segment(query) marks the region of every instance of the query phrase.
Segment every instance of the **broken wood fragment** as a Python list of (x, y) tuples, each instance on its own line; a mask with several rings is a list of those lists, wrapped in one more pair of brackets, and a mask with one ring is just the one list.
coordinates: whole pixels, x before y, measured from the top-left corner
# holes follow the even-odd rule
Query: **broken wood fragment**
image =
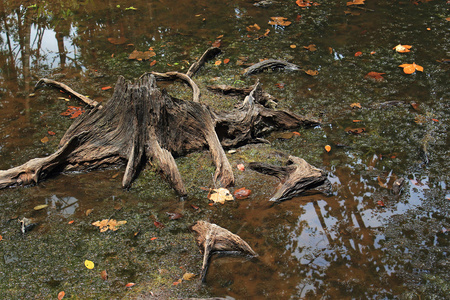
[(283, 60), (268, 59), (255, 64), (246, 69), (245, 73), (242, 75), (247, 76), (261, 72), (267, 69), (283, 69), (293, 71), (301, 70), (302, 69), (298, 66), (294, 64), (287, 62)]
[(202, 282), (205, 282), (207, 270), (209, 265), (210, 259), (213, 254), (218, 253), (226, 255), (245, 255), (251, 257), (258, 257), (257, 253), (241, 238), (237, 235), (215, 224), (204, 221), (197, 221), (190, 229), (197, 233), (196, 239), (197, 245), (198, 245), (203, 256), (203, 262), (201, 274), (201, 278)]
[(186, 76), (193, 77), (196, 73), (206, 61), (211, 59), (215, 57), (217, 55), (221, 53), (221, 52), (220, 48), (216, 47), (212, 47), (208, 49), (207, 49), (200, 58), (196, 62), (192, 64), (188, 71), (186, 72)]
[(271, 197), (270, 201), (279, 202), (290, 199), (299, 195), (307, 190), (316, 189), (323, 191), (329, 191), (331, 184), (327, 178), (326, 172), (315, 167), (309, 164), (303, 159), (293, 156), (289, 156), (286, 166), (282, 167), (265, 163), (252, 162), (247, 166), (251, 169), (261, 173), (277, 177), (281, 182), (275, 194)]

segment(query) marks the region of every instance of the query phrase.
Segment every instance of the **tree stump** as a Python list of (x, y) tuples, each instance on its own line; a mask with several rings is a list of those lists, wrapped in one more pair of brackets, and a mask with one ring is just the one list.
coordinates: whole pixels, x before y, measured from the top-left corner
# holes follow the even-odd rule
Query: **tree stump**
[(258, 257), (257, 253), (242, 239), (238, 236), (219, 226), (205, 221), (197, 221), (191, 228), (191, 230), (197, 233), (196, 241), (203, 256), (203, 262), (201, 274), (201, 279), (204, 283), (206, 279), (206, 275), (211, 256), (215, 253), (227, 255), (245, 255), (251, 257)]
[(258, 172), (261, 173), (277, 177), (281, 182), (275, 193), (271, 198), (270, 201), (279, 202), (290, 199), (301, 194), (302, 193), (307, 190), (314, 189), (329, 191), (331, 187), (331, 184), (327, 178), (326, 172), (315, 167), (306, 162), (305, 160), (294, 156), (289, 156), (286, 167), (282, 167), (265, 163), (261, 163), (253, 162), (249, 164), (249, 168)]

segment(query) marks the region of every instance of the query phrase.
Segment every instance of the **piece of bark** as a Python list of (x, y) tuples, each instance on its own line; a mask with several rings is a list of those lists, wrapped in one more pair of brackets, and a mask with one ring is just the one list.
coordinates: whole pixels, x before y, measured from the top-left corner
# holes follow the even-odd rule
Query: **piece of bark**
[(287, 62), (283, 60), (268, 59), (255, 64), (246, 69), (244, 74), (242, 75), (247, 76), (252, 75), (263, 71), (267, 69), (283, 69), (287, 70), (294, 71), (300, 70), (300, 67), (294, 64)]
[(299, 195), (307, 190), (316, 189), (323, 191), (327, 191), (331, 186), (331, 184), (327, 178), (327, 174), (322, 170), (316, 168), (309, 164), (303, 159), (293, 156), (289, 156), (286, 167), (282, 167), (265, 163), (261, 163), (253, 162), (248, 165), (249, 168), (258, 172), (261, 173), (277, 177), (281, 182), (275, 194), (271, 197), (270, 201), (279, 202), (290, 199)]
[(204, 221), (197, 221), (190, 229), (197, 233), (196, 239), (197, 245), (198, 245), (203, 256), (203, 261), (201, 275), (202, 282), (204, 283), (211, 256), (215, 253), (218, 253), (226, 255), (245, 255), (251, 257), (258, 257), (257, 253), (241, 238), (237, 235), (215, 224)]

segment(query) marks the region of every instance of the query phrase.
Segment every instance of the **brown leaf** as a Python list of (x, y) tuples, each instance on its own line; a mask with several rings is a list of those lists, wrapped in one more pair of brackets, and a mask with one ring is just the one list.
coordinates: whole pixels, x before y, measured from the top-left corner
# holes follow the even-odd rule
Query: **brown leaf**
[(365, 132), (365, 128), (347, 128), (344, 130), (348, 133), (353, 134), (360, 134), (364, 132)]
[(87, 209), (85, 213), (86, 216), (89, 216), (93, 211), (93, 209)]
[(221, 40), (219, 39), (218, 39), (212, 43), (212, 47), (215, 47), (220, 48), (221, 44)]
[(246, 27), (246, 30), (249, 31), (257, 31), (261, 29), (259, 25), (255, 23), (254, 25), (250, 25)]
[(298, 6), (304, 8), (312, 6), (316, 6), (321, 5), (317, 3), (312, 1), (304, 0), (297, 0), (296, 3)]
[(285, 21), (288, 19), (284, 17), (271, 17), (272, 21), (269, 21), (268, 24), (276, 26), (288, 26), (292, 23), (289, 21)]
[(319, 74), (320, 73), (316, 70), (306, 70), (305, 73), (311, 76), (315, 76)]
[(419, 104), (415, 102), (412, 102), (410, 103), (411, 105), (414, 110), (418, 110), (419, 108)]
[(250, 196), (251, 192), (251, 190), (247, 189), (244, 187), (236, 190), (235, 190), (233, 194), (234, 194), (235, 198), (239, 200), (248, 198)]
[(41, 139), (42, 144), (43, 143), (47, 143), (49, 140), (49, 139), (46, 135), (45, 137)]
[(385, 73), (374, 72), (370, 72), (366, 74), (365, 77), (366, 78), (374, 79), (376, 81), (382, 81), (385, 79), (381, 76), (385, 74)]
[(102, 272), (101, 270), (100, 276), (101, 274), (101, 278), (104, 280), (107, 280), (108, 276), (107, 272), (105, 271), (107, 270), (103, 270)]
[(117, 45), (125, 44), (128, 40), (127, 38), (123, 37), (117, 38), (111, 37), (107, 39), (110, 43)]
[(56, 135), (56, 133), (52, 131), (48, 131), (48, 134), (52, 136)]
[(166, 213), (169, 217), (170, 220), (176, 220), (182, 218), (183, 216), (182, 214), (174, 212), (166, 212)]
[(317, 50), (316, 46), (315, 44), (311, 44), (307, 46), (304, 46), (302, 47), (312, 52)]
[(156, 221), (154, 221), (154, 225), (158, 228), (160, 228), (160, 229), (165, 227), (163, 223)]

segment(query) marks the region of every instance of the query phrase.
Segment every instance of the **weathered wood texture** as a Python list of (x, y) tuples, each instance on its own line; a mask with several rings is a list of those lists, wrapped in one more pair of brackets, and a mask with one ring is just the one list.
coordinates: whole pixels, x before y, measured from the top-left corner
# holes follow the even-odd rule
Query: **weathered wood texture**
[(226, 255), (245, 255), (251, 257), (258, 257), (257, 253), (241, 238), (237, 235), (215, 224), (204, 221), (197, 221), (190, 229), (197, 234), (196, 239), (197, 245), (198, 245), (203, 256), (203, 262), (201, 274), (201, 279), (204, 283), (211, 256), (215, 253), (218, 253)]
[(249, 168), (258, 172), (277, 177), (281, 182), (277, 189), (277, 190), (270, 200), (271, 201), (279, 202), (290, 199), (299, 195), (307, 190), (316, 189), (327, 192), (331, 188), (331, 184), (327, 178), (327, 174), (324, 171), (314, 167), (308, 163), (303, 159), (294, 156), (290, 156), (287, 162), (287, 166), (282, 167), (265, 163), (261, 163), (253, 162), (249, 164)]

